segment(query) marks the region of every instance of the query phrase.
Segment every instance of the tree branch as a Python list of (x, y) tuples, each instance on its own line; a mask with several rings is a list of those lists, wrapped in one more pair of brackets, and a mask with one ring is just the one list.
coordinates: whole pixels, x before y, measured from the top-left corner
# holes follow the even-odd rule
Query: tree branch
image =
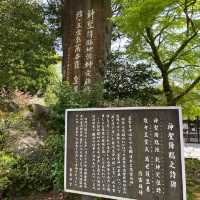
[(185, 0), (184, 6), (184, 10), (183, 8), (186, 18), (187, 30), (187, 34), (189, 34), (190, 24), (193, 32), (197, 32), (196, 29), (195, 24), (194, 24), (192, 19), (189, 15), (189, 14), (191, 11), (189, 13), (189, 7), (191, 7), (196, 4), (196, 0), (192, 0), (192, 1)]
[(175, 103), (176, 102), (181, 99), (181, 98), (187, 94), (199, 83), (200, 83), (200, 75), (199, 75), (188, 88), (179, 95), (178, 96), (174, 98)]
[(197, 33), (194, 33), (192, 36), (185, 40), (182, 44), (177, 50), (174, 54), (169, 60), (170, 61), (166, 63), (166, 66), (170, 67), (171, 65), (177, 58), (182, 51), (187, 46), (190, 41), (194, 39), (197, 35)]
[(177, 67), (172, 69), (168, 71), (168, 75), (169, 74), (179, 69), (184, 69), (190, 67), (196, 67), (196, 68), (200, 67), (199, 65), (196, 65), (192, 64), (190, 65), (186, 65), (182, 67)]
[(156, 40), (168, 27), (172, 24), (168, 24), (162, 28), (159, 33), (158, 33), (154, 36), (154, 40)]
[[(180, 57), (187, 55), (187, 54), (193, 52), (191, 51), (195, 50), (200, 47), (200, 45), (196, 45), (186, 51), (182, 52), (179, 57)], [(180, 59), (181, 58), (179, 58), (179, 59)]]
[(168, 71), (168, 75), (169, 74), (179, 69), (184, 69), (188, 67), (189, 66), (186, 66), (182, 67), (177, 67), (172, 69)]
[(160, 70), (163, 71), (163, 64), (159, 55), (159, 53), (157, 47), (156, 47), (154, 38), (150, 28), (146, 28), (146, 31), (148, 39), (146, 39), (150, 46), (152, 50), (152, 56), (154, 60), (154, 61), (157, 65)]
[[(168, 24), (161, 29), (159, 33), (158, 33), (154, 36), (154, 40), (155, 40), (162, 35), (163, 32), (173, 24), (176, 19), (176, 16), (174, 16), (171, 20), (169, 19), (170, 20)], [(169, 13), (168, 12), (166, 16), (168, 16)], [(159, 22), (158, 21), (158, 23), (159, 23)]]

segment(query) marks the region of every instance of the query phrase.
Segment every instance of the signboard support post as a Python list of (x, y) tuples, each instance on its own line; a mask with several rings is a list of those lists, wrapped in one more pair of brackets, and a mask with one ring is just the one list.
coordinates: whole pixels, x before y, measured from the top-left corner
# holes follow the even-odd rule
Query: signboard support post
[(88, 196), (82, 195), (81, 200), (95, 200), (95, 197)]

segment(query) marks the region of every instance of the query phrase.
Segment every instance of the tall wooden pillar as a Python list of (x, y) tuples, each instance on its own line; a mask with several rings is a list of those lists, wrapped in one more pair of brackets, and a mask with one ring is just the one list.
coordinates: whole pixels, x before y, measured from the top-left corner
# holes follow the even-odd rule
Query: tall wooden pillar
[(111, 0), (65, 0), (64, 11), (64, 37), (63, 78), (64, 81), (68, 81), (76, 90), (86, 88), (90, 89), (95, 83), (97, 81), (102, 79), (104, 72), (104, 68), (108, 53), (110, 49), (111, 33), (111, 29), (109, 17), (111, 16)]

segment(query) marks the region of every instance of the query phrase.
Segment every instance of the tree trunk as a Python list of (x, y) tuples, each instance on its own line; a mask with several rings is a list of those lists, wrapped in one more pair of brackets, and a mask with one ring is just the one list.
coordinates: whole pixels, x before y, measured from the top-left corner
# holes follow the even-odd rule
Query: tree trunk
[(167, 105), (170, 106), (175, 106), (176, 104), (175, 100), (174, 102), (174, 97), (172, 89), (169, 82), (169, 79), (167, 71), (162, 71), (163, 84), (163, 88), (165, 96), (167, 101)]

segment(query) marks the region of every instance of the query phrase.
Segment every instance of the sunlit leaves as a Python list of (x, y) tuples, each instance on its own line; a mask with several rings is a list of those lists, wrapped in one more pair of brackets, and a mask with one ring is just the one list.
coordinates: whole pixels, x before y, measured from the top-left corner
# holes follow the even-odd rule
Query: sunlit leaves
[[(156, 72), (160, 71), (161, 83), (162, 83), (162, 69), (166, 71), (170, 86), (173, 88), (174, 92), (173, 91), (174, 98), (185, 92), (200, 75), (200, 4), (200, 0), (143, 0), (116, 0), (115, 3), (121, 4), (122, 10), (122, 15), (113, 18), (117, 25), (118, 24), (119, 29), (129, 38), (130, 42), (127, 53), (134, 57), (137, 62), (143, 62), (151, 65)], [(197, 89), (199, 83), (190, 89), (199, 92)], [(150, 29), (152, 38), (148, 37), (147, 30)], [(177, 86), (180, 90), (174, 90)], [(190, 95), (191, 90), (187, 95)], [(159, 58), (160, 62), (157, 62)]]

